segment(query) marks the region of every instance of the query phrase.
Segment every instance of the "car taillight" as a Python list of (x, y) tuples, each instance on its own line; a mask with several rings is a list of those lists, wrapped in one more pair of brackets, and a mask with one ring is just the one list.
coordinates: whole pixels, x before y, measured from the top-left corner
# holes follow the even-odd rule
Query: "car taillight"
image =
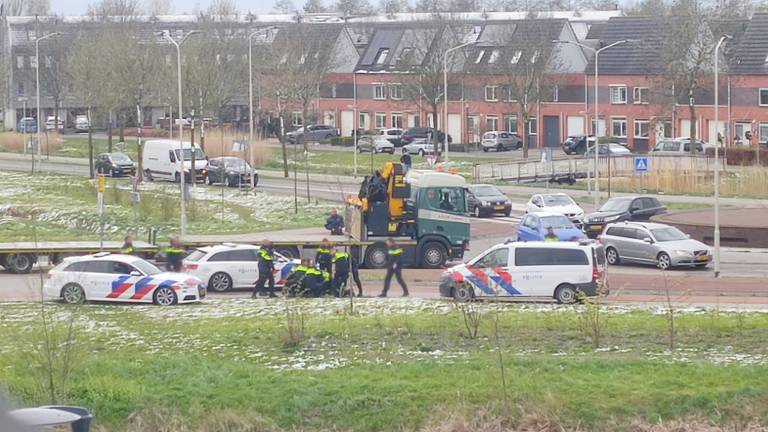
[(197, 270), (199, 266), (197, 265), (199, 264), (184, 264), (184, 269), (189, 270)]
[(48, 272), (47, 277), (47, 279), (51, 279), (53, 275), (51, 272)]
[(592, 270), (592, 280), (593, 282), (597, 282), (600, 278), (601, 280), (602, 275), (601, 271), (598, 268), (596, 264), (594, 264)]

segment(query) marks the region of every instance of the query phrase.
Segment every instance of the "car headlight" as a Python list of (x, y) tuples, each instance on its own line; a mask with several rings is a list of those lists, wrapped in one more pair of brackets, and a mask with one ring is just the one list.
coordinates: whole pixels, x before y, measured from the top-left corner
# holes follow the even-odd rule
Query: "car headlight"
[(614, 216), (610, 216), (603, 218), (604, 222), (610, 222), (615, 221), (620, 218), (620, 215), (616, 215)]
[(675, 255), (680, 256), (691, 256), (692, 254), (692, 252), (687, 250), (675, 250), (674, 253)]
[(490, 203), (486, 201), (482, 201), (481, 204), (483, 206), (489, 206), (490, 204)]

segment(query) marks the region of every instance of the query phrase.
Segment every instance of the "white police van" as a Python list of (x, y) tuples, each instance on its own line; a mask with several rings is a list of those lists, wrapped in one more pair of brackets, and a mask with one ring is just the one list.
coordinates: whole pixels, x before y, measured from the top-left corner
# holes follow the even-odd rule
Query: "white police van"
[(450, 268), (443, 273), (439, 285), (440, 295), (444, 297), (452, 297), (458, 301), (468, 301), (475, 298), (490, 297), (540, 297), (553, 298), (560, 303), (572, 303), (577, 301), (580, 295), (589, 296), (603, 295), (608, 293), (605, 253), (601, 244), (592, 241), (572, 242), (514, 242), (510, 241), (490, 248), (465, 264), (461, 264)]

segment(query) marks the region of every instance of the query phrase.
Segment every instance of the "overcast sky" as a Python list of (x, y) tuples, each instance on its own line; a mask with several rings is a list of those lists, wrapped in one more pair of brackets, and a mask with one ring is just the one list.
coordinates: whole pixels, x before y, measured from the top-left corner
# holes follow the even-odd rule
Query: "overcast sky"
[[(85, 13), (88, 4), (93, 3), (95, 0), (50, 0), (51, 7), (54, 13), (62, 15), (80, 15)], [(235, 0), (241, 12), (246, 13), (250, 11), (256, 13), (265, 13), (271, 12), (275, 0)], [(208, 7), (210, 0), (172, 0), (173, 12), (177, 14), (190, 13), (195, 13), (200, 10)], [(152, 0), (143, 0), (142, 3), (148, 2)]]

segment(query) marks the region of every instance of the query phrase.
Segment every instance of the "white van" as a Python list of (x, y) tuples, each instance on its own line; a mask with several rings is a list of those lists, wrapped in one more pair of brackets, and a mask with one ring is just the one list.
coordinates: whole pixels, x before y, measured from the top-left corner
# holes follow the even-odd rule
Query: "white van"
[[(195, 177), (196, 181), (204, 180), (207, 170), (207, 158), (198, 145), (192, 146), (190, 142), (182, 142), (180, 147), (179, 141), (165, 139), (145, 141), (142, 160), (144, 175), (148, 180), (164, 179), (179, 182), (182, 170), (184, 172), (185, 180), (189, 182), (189, 173), (192, 168), (192, 157), (194, 150), (195, 168)], [(181, 160), (182, 149), (184, 162), (182, 167)]]
[(458, 301), (468, 301), (474, 298), (489, 297), (542, 297), (553, 298), (560, 303), (572, 303), (578, 300), (579, 295), (592, 296), (608, 294), (608, 285), (606, 275), (606, 262), (603, 247), (598, 243), (591, 241), (577, 242), (509, 242), (493, 246), (465, 264), (455, 266), (445, 271), (440, 280), (440, 295), (444, 297), (452, 297)]

